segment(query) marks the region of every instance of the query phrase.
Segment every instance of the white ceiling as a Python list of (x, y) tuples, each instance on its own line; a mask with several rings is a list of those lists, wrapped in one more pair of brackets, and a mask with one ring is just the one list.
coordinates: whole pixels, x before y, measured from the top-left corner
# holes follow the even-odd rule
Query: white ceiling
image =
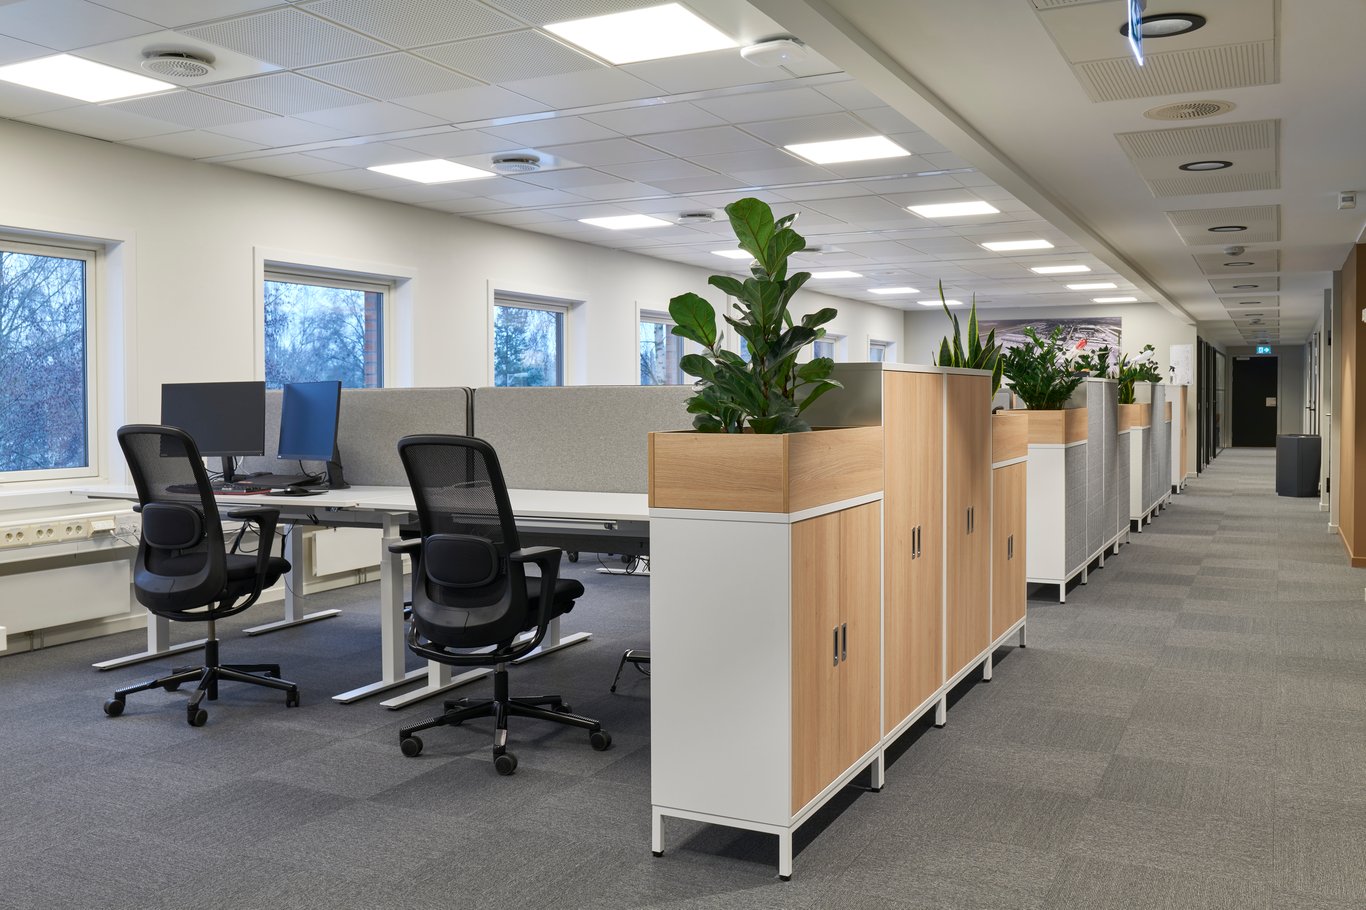
[[(1087, 93), (1131, 94), (1144, 88), (1112, 60), (1113, 1), (1037, 0), (973, 0), (909, 9), (895, 0), (843, 0), (844, 13), (867, 31), (837, 30), (802, 0), (691, 0), (686, 4), (742, 44), (791, 31), (825, 54), (788, 68), (758, 69), (733, 50), (614, 67), (567, 47), (538, 25), (652, 5), (660, 0), (100, 0), (0, 0), (0, 65), (63, 51), (136, 71), (145, 47), (176, 47), (213, 55), (218, 71), (167, 94), (95, 105), (0, 82), (0, 117), (724, 271), (738, 266), (709, 252), (729, 246), (725, 221), (616, 233), (578, 223), (580, 218), (643, 212), (672, 220), (685, 210), (717, 210), (741, 195), (758, 195), (782, 213), (800, 212), (797, 229), (828, 252), (801, 257), (803, 267), (852, 269), (864, 278), (820, 282), (824, 291), (887, 305), (913, 306), (943, 280), (947, 294), (991, 307), (1090, 305), (1090, 297), (1132, 295), (1197, 315), (1213, 337), (1239, 342), (1240, 290), (1218, 290), (1228, 270), (1201, 231), (1236, 214), (1258, 232), (1245, 238), (1264, 324), (1274, 315), (1282, 338), (1307, 330), (1307, 303), (1359, 231), (1361, 218), (1321, 218), (1322, 199), (1296, 199), (1306, 169), (1320, 167), (1314, 185), (1362, 167), (1362, 156), (1340, 152), (1362, 127), (1333, 124), (1332, 171), (1319, 150), (1304, 167), (1289, 159), (1322, 137), (1299, 131), (1328, 125), (1329, 116), (1295, 118), (1283, 81), (1289, 74), (1332, 85), (1334, 74), (1302, 73), (1284, 45), (1268, 56), (1279, 33), (1273, 0), (1195, 0), (1185, 6), (1254, 9), (1227, 40), (1241, 49), (1235, 78), (1277, 84), (1219, 91), (1240, 106), (1204, 124), (1262, 122), (1212, 135), (1157, 132), (1172, 126), (1136, 116), (1168, 98), (1094, 102)], [(487, 169), (492, 153), (530, 150), (543, 160), (539, 173), (427, 186), (366, 170), (368, 166), (439, 157)], [(788, 154), (781, 145), (883, 133), (914, 153), (910, 158), (817, 167)], [(1283, 188), (1209, 194), (1230, 172), (1172, 181), (1170, 156), (1210, 145), (1238, 150), (1240, 180)], [(917, 76), (999, 144), (987, 155), (931, 105), (906, 102)], [(1002, 214), (931, 222), (907, 212), (905, 205), (988, 199)], [(1221, 64), (1192, 43), (1191, 56), (1167, 65), (1163, 79), (1222, 78)], [(978, 242), (1045, 237), (1056, 249), (1021, 254), (988, 252)], [(1088, 275), (1037, 276), (1030, 265), (1089, 264)], [(906, 298), (872, 296), (867, 288), (905, 285), (927, 292)], [(1064, 286), (1082, 281), (1114, 281), (1116, 291), (1075, 293)], [(1278, 102), (1253, 103), (1254, 93), (1277, 93)]]

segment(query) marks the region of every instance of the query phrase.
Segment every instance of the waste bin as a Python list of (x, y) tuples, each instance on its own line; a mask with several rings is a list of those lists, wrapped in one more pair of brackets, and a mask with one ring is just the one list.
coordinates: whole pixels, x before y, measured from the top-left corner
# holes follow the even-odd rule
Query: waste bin
[(1277, 435), (1276, 456), (1276, 491), (1279, 496), (1302, 497), (1319, 496), (1319, 483), (1321, 448), (1321, 437), (1317, 435), (1297, 434)]

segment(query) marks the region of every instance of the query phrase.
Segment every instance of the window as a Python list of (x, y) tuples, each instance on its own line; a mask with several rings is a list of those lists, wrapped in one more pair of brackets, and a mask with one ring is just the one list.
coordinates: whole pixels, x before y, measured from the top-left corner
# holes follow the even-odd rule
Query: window
[(375, 388), (383, 386), (383, 310), (387, 287), (344, 280), (267, 272), (264, 284), (264, 325), (265, 381), (271, 389), (293, 382), (340, 380), (344, 388)]
[(639, 343), (640, 385), (665, 385), (684, 384), (689, 381), (679, 365), (683, 354), (683, 339), (670, 332), (675, 324), (665, 315), (642, 312), (639, 321)]
[(564, 349), (566, 305), (549, 303), (529, 298), (497, 294), (494, 301), (493, 342), (494, 386), (559, 386), (564, 384)]
[(824, 357), (834, 360), (838, 360), (842, 348), (843, 336), (827, 334), (824, 338), (814, 341), (812, 359)]
[(883, 362), (887, 360), (891, 351), (891, 343), (886, 341), (870, 340), (869, 345), (869, 360), (872, 362)]
[(95, 255), (90, 251), (0, 243), (0, 360), (5, 376), (0, 388), (0, 472), (8, 480), (42, 479), (93, 473), (91, 414), (94, 408), (93, 357), (87, 328), (91, 318), (88, 290), (89, 272)]

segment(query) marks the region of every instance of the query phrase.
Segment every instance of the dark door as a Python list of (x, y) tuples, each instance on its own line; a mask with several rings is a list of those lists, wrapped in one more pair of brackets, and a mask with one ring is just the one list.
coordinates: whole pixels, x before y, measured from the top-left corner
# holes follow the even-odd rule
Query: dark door
[(1233, 361), (1232, 380), (1232, 445), (1242, 447), (1275, 447), (1277, 431), (1277, 404), (1278, 366), (1277, 357), (1235, 357)]

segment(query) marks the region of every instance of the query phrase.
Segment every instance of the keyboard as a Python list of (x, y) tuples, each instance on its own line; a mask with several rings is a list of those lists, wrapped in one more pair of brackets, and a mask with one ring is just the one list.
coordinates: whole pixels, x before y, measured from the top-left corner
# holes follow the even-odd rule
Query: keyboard
[(307, 486), (316, 485), (321, 482), (314, 475), (300, 474), (293, 475), (271, 474), (257, 474), (242, 479), (243, 483), (275, 489), (298, 486)]
[[(229, 483), (215, 482), (211, 485), (213, 493), (241, 494), (258, 493), (264, 493), (269, 491), (270, 487), (252, 483)], [(196, 494), (200, 491), (196, 484), (171, 484), (166, 487), (168, 492), (182, 494)]]

